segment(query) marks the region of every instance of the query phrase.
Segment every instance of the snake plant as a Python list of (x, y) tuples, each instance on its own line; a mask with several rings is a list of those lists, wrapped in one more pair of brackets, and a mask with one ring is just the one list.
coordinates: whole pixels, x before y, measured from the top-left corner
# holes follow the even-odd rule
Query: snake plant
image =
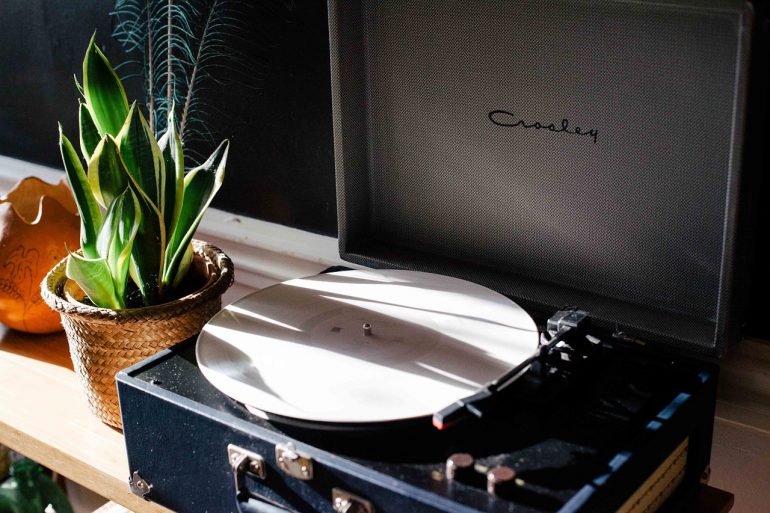
[[(203, 164), (185, 173), (183, 149), (172, 107), (169, 111), (166, 131), (157, 139), (136, 102), (129, 105), (123, 85), (105, 56), (92, 38), (84, 58), (82, 85), (77, 85), (84, 99), (79, 104), (80, 150), (83, 161), (59, 125), (60, 147), (65, 171), (76, 200), (81, 220), (81, 254), (70, 252), (66, 267), (67, 276), (78, 284), (96, 306), (112, 309), (154, 305), (170, 299), (190, 268), (193, 256), (191, 241), (204, 213), (223, 181), (229, 142), (224, 140)], [(137, 290), (141, 302), (132, 299), (136, 294)]]

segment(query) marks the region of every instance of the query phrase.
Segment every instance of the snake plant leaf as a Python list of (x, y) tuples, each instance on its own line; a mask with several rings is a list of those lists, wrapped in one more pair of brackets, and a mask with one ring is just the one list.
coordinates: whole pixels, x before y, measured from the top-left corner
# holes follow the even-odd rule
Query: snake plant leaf
[(101, 135), (108, 134), (116, 136), (123, 126), (129, 110), (126, 94), (121, 82), (107, 59), (95, 43), (95, 32), (88, 46), (83, 64), (83, 93), (88, 107), (91, 111), (95, 123)]
[(125, 307), (124, 302), (117, 294), (106, 258), (89, 258), (70, 252), (66, 267), (66, 275), (80, 286), (94, 304), (99, 307), (111, 309), (121, 309)]
[(155, 305), (164, 292), (162, 278), (167, 238), (163, 214), (159, 208), (159, 189), (160, 176), (164, 171), (163, 157), (148, 124), (134, 102), (125, 123), (117, 138), (118, 145), (130, 187), (138, 199), (142, 221), (135, 238), (132, 251), (130, 273), (138, 287), (145, 305)]
[(118, 145), (114, 138), (108, 134), (99, 142), (94, 151), (88, 166), (88, 182), (96, 200), (102, 207), (107, 208), (113, 203), (118, 196), (124, 192), (128, 185), (128, 173), (121, 157)]
[(81, 222), (81, 228), (80, 237), (83, 254), (88, 258), (95, 258), (99, 256), (96, 246), (98, 230), (101, 226), (101, 212), (88, 183), (87, 176), (71, 143), (63, 134), (61, 125), (59, 125), (60, 140), (59, 144), (66, 175), (71, 189), (75, 198)]
[(100, 135), (89, 110), (83, 103), (79, 103), (79, 108), (80, 143), (81, 152), (86, 161), (90, 160), (93, 153), (100, 140)]
[(135, 235), (131, 255), (131, 276), (138, 287), (145, 305), (157, 304), (159, 298), (163, 296), (164, 291), (161, 277), (163, 273), (163, 265), (165, 257), (166, 239), (165, 227), (161, 213), (157, 208), (141, 190), (134, 179), (129, 174), (129, 184), (138, 201), (136, 211), (141, 218), (141, 222)]
[(223, 181), (229, 146), (229, 140), (224, 140), (206, 162), (190, 171), (184, 178), (184, 192), (181, 211), (174, 232), (170, 238), (166, 269), (163, 278), (165, 284), (169, 284), (177, 277), (177, 273), (191, 239), (201, 220), (206, 209), (221, 186)]
[(183, 255), (176, 272), (176, 275), (173, 280), (173, 287), (177, 287), (180, 285), (191, 265), (194, 257), (194, 252), (192, 242), (190, 242), (187, 247)]
[(167, 130), (158, 142), (164, 161), (164, 173), (161, 180), (163, 193), (161, 210), (163, 214), (167, 233), (171, 233), (178, 218), (181, 208), (184, 189), (184, 156), (181, 138), (176, 128), (176, 123), (173, 105), (169, 112), (167, 124)]
[(138, 212), (144, 218), (136, 233), (131, 254), (132, 276), (140, 291), (144, 304), (148, 306), (157, 303), (163, 292), (161, 281), (162, 268), (164, 252), (162, 247), (161, 234), (164, 229), (159, 221), (161, 219), (154, 207), (147, 202), (146, 198), (139, 197), (138, 201), (139, 207)]
[(134, 102), (131, 107), (123, 125), (116, 138), (123, 161), (129, 174), (134, 180), (143, 193), (156, 208), (160, 209), (160, 192), (161, 176), (164, 172), (163, 156), (151, 130), (141, 111)]
[(121, 221), (118, 228), (119, 229), (118, 240), (120, 242), (121, 252), (114, 255), (115, 268), (125, 275), (130, 266), (131, 256), (133, 249), (133, 244), (136, 236), (142, 223), (142, 215), (140, 202), (136, 195), (129, 188), (131, 201), (126, 200), (120, 217)]
[(77, 77), (77, 75), (73, 74), (73, 76), (76, 88), (82, 97), (85, 97), (83, 87), (80, 83)]
[(138, 200), (132, 190), (127, 187), (111, 204), (105, 216), (98, 240), (98, 248), (100, 255), (105, 258), (112, 277), (116, 295), (125, 303), (127, 281), (131, 254), (135, 237), (141, 223), (141, 214)]
[[(118, 217), (116, 214), (116, 209), (122, 209), (122, 206), (119, 207), (117, 200), (111, 204), (109, 209), (105, 213), (103, 219), (102, 226), (99, 232), (97, 240), (97, 250), (100, 257), (106, 259), (111, 245), (113, 244), (117, 231)], [(120, 197), (122, 202), (123, 196), (121, 193)]]

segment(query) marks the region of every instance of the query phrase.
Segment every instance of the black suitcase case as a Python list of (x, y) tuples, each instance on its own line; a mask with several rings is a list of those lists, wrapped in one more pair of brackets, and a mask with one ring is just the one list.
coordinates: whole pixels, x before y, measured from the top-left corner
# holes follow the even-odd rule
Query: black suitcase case
[[(197, 369), (193, 339), (121, 373), (118, 382), (133, 492), (179, 512), (244, 512), (311, 511), (414, 512), (563, 512), (640, 511), (667, 498), (666, 511), (685, 511), (708, 465), (715, 396), (716, 368), (707, 364), (646, 357), (637, 350), (614, 348), (610, 360), (597, 367), (596, 379), (570, 383), (574, 390), (542, 401), (508, 399), (517, 414), (501, 420), (468, 422), (444, 434), (425, 426), (391, 426), (375, 432), (337, 434), (293, 429), (270, 423), (253, 415), (210, 385)], [(452, 482), (444, 478), (446, 457), (457, 450), (471, 452), (480, 464), (513, 466), (525, 482), (493, 497), (488, 494), (480, 474)], [(281, 467), (280, 450), (296, 453), (310, 470), (311, 478)], [(650, 387), (649, 376), (658, 382), (652, 397), (642, 400), (629, 392), (628, 383)], [(248, 472), (248, 460), (231, 460), (246, 452), (261, 464), (260, 472)], [(335, 508), (336, 498), (353, 497), (356, 502), (349, 510)], [(678, 485), (677, 491), (666, 489)]]
[[(674, 512), (684, 509), (708, 468), (718, 367), (713, 363), (738, 336), (741, 248), (739, 235), (745, 221), (741, 171), (752, 18), (751, 5), (740, 1), (589, 1), (386, 2), (341, 0), (329, 3), (340, 252), (343, 259), (360, 264), (437, 272), (472, 280), (506, 294), (527, 309), (540, 325), (565, 304), (589, 311), (601, 347), (588, 369), (566, 380), (531, 371), (492, 420), (472, 421), (445, 434), (424, 425), (380, 426), (365, 434), (292, 429), (261, 420), (211, 386), (197, 369), (193, 340), (118, 374), (118, 386), (134, 493), (178, 511), (547, 512), (641, 511), (659, 506)], [(478, 473), (501, 463), (517, 470), (517, 481), (507, 489), (490, 496)], [(454, 452), (474, 452), (478, 472), (460, 481), (445, 478), (445, 459)]]

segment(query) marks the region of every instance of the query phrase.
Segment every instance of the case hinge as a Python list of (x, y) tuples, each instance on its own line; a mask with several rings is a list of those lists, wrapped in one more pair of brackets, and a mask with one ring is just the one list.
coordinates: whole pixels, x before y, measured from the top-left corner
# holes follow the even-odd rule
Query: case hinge
[(134, 471), (128, 480), (130, 489), (132, 493), (144, 499), (149, 501), (147, 496), (154, 487), (142, 478), (138, 471)]

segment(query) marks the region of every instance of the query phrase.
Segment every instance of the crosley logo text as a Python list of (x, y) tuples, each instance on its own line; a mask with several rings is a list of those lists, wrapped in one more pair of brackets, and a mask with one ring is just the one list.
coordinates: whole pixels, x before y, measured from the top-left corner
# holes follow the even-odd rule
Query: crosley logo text
[(562, 119), (559, 124), (551, 123), (547, 124), (539, 122), (533, 122), (529, 123), (522, 119), (517, 119), (513, 113), (503, 110), (493, 110), (488, 115), (490, 121), (497, 126), (506, 127), (519, 127), (527, 129), (540, 130), (545, 130), (556, 133), (564, 133), (572, 135), (587, 136), (592, 139), (595, 145), (598, 139), (598, 130), (594, 129), (584, 129), (578, 126), (571, 127), (569, 119)]

